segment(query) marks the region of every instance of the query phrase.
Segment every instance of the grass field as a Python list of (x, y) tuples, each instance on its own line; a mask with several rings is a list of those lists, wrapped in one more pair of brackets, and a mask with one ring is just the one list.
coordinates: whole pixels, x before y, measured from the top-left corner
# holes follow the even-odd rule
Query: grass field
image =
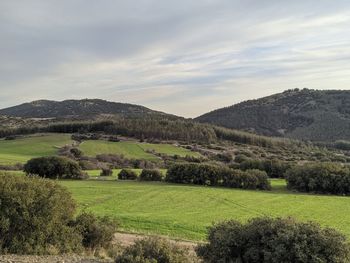
[[(18, 163), (24, 163), (30, 159), (36, 157), (55, 155), (59, 148), (67, 144), (73, 144), (69, 134), (47, 134), (45, 135), (40, 135), (30, 136), (13, 140), (0, 140), (0, 165), (12, 165)], [(122, 154), (127, 158), (150, 160), (156, 161), (160, 159), (155, 155), (146, 151), (149, 150), (153, 150), (158, 153), (163, 153), (163, 154), (184, 156), (188, 155), (193, 156), (200, 156), (198, 152), (193, 152), (187, 149), (168, 144), (155, 144), (134, 142), (130, 141), (124, 142), (112, 142), (100, 140), (92, 140), (81, 143), (80, 148), (84, 153), (85, 155), (94, 157), (98, 154)]]
[(184, 156), (188, 155), (195, 156), (200, 156), (199, 153), (193, 152), (187, 149), (168, 144), (158, 144), (142, 143), (130, 141), (116, 142), (112, 142), (100, 140), (91, 140), (89, 141), (85, 141), (80, 144), (79, 148), (83, 151), (84, 155), (93, 157), (99, 154), (121, 154), (128, 158), (142, 159), (149, 160), (159, 160), (159, 158), (151, 153), (148, 153), (147, 150), (153, 150), (158, 153), (163, 153), (163, 154)]
[(71, 144), (72, 142), (69, 135), (61, 134), (55, 134), (51, 135), (47, 135), (39, 136), (39, 135), (16, 139), (17, 140), (0, 140), (0, 164), (4, 164), (8, 165), (19, 163), (24, 163), (28, 160), (35, 157), (47, 156), (54, 155), (57, 153), (59, 147), (61, 147), (67, 144)]
[(206, 229), (211, 223), (225, 219), (236, 219), (242, 221), (258, 216), (293, 216), (301, 220), (313, 220), (325, 226), (334, 227), (350, 237), (350, 197), (313, 195), (292, 193), (287, 191), (283, 180), (273, 180), (273, 190), (269, 192), (205, 187), (159, 183), (107, 181), (93, 181), (61, 181), (60, 183), (68, 188), (78, 202), (81, 209), (91, 211), (99, 215), (106, 215), (116, 217), (121, 223), (121, 228), (126, 231), (167, 235), (178, 238), (194, 240), (201, 240), (205, 238)]

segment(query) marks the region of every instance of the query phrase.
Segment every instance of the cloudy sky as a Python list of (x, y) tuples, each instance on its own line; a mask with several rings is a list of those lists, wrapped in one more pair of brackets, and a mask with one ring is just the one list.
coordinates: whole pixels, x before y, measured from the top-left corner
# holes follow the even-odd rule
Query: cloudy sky
[(212, 109), (230, 105), (240, 101), (268, 95), (292, 88), (335, 89), (350, 89), (350, 0), (295, 0), (291, 1), (271, 0), (127, 0), (21, 0), (0, 0), (0, 108), (38, 99), (99, 98), (115, 101), (141, 104), (151, 108), (188, 117), (194, 117)]

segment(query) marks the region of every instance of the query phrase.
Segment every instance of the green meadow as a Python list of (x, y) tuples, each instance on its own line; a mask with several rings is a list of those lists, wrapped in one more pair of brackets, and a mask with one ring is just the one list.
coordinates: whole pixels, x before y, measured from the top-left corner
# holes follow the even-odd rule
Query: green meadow
[(313, 220), (324, 226), (329, 226), (340, 230), (350, 238), (350, 197), (304, 194), (300, 194), (287, 191), (284, 180), (272, 180), (273, 191), (256, 191), (195, 186), (145, 182), (87, 180), (89, 181), (59, 181), (69, 189), (78, 203), (81, 210), (87, 210), (99, 215), (107, 215), (117, 218), (120, 222), (123, 231), (166, 235), (181, 239), (196, 240), (201, 240), (205, 238), (206, 230), (212, 223), (226, 219), (235, 219), (241, 221), (245, 221), (252, 217), (263, 216), (283, 217), (292, 216), (304, 221)]
[(187, 155), (198, 157), (200, 154), (181, 147), (169, 144), (159, 144), (141, 143), (133, 141), (111, 142), (110, 141), (96, 140), (84, 141), (84, 142), (80, 144), (79, 148), (85, 155), (93, 157), (99, 154), (114, 154), (123, 155), (127, 158), (141, 159), (148, 160), (158, 160), (160, 158), (150, 152), (150, 151), (154, 151), (156, 153), (171, 155), (178, 155), (184, 157)]
[[(30, 159), (36, 157), (56, 155), (60, 147), (67, 145), (72, 145), (73, 142), (69, 134), (43, 134), (41, 135), (34, 135), (16, 139), (14, 140), (0, 140), (0, 165), (12, 165), (18, 163), (24, 163)], [(169, 144), (159, 144), (141, 143), (133, 141), (113, 142), (98, 140), (91, 140), (89, 141), (85, 141), (79, 146), (85, 155), (93, 157), (99, 154), (121, 154), (128, 158), (150, 160), (156, 161), (160, 158), (148, 151), (152, 151), (159, 153), (171, 155), (178, 155), (183, 157), (187, 155), (200, 157), (200, 154), (181, 147)]]
[(20, 163), (24, 163), (30, 159), (36, 157), (48, 156), (57, 154), (59, 148), (63, 146), (68, 144), (72, 144), (71, 136), (66, 134), (51, 134), (49, 135), (40, 135), (30, 136), (13, 140), (0, 140), (0, 164), (9, 165)]
[[(176, 238), (192, 240), (204, 240), (208, 226), (215, 222), (227, 219), (235, 219), (241, 221), (245, 221), (253, 217), (262, 216), (284, 217), (291, 216), (304, 221), (313, 220), (324, 226), (329, 226), (339, 230), (350, 238), (350, 197), (323, 195), (304, 194), (287, 191), (284, 180), (272, 180), (273, 191), (254, 191), (234, 189), (171, 184), (156, 182), (121, 181), (115, 180), (121, 169), (114, 169), (112, 177), (100, 177), (100, 170), (86, 171), (90, 176), (90, 180), (76, 181), (59, 181), (59, 183), (67, 187), (77, 202), (80, 210), (86, 210), (102, 216), (107, 215), (119, 219), (121, 230), (128, 232), (146, 233), (166, 235)], [(74, 143), (67, 134), (49, 134), (44, 135), (36, 135), (14, 140), (0, 140), (0, 164), (7, 164), (24, 163), (30, 158), (57, 154), (59, 147)], [(150, 151), (163, 154), (184, 156), (188, 155), (199, 156), (199, 154), (183, 148), (168, 144), (157, 144), (141, 143), (133, 141), (124, 142), (86, 141), (79, 145), (85, 155), (92, 156), (103, 153), (122, 154), (126, 157), (150, 160), (158, 160), (158, 156), (154, 155)], [(24, 175), (21, 171), (9, 171), (8, 173), (19, 175)], [(141, 173), (141, 169), (135, 169), (136, 173)]]

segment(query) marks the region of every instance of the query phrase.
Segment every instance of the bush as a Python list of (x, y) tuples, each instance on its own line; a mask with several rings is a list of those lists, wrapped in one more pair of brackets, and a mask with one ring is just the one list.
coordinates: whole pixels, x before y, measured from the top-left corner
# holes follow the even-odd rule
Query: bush
[(71, 223), (71, 226), (75, 228), (82, 236), (82, 245), (86, 248), (92, 251), (103, 247), (104, 248), (108, 247), (113, 239), (115, 233), (117, 229), (117, 222), (107, 217), (99, 218), (90, 213), (83, 213), (77, 217), (75, 221)]
[(73, 219), (76, 205), (70, 194), (66, 189), (54, 182), (37, 177), (3, 176), (0, 175), (0, 254), (9, 253), (32, 254), (64, 253), (81, 251), (81, 236), (71, 227), (67, 224)]
[(161, 181), (163, 177), (160, 171), (159, 170), (149, 169), (143, 169), (140, 175), (139, 180), (142, 181)]
[(290, 190), (291, 189), (303, 192), (309, 192), (322, 193), (344, 195), (350, 195), (350, 171), (349, 167), (342, 166), (334, 163), (316, 163), (314, 164), (308, 164), (301, 166), (296, 166), (288, 170), (286, 174), (287, 186)]
[(118, 179), (121, 180), (135, 180), (137, 179), (137, 175), (133, 170), (127, 169), (122, 169), (118, 175)]
[(72, 148), (71, 150), (70, 148), (70, 153), (76, 158), (80, 158), (83, 154), (81, 150), (77, 148)]
[(275, 159), (273, 160), (263, 160), (247, 159), (239, 163), (239, 169), (244, 170), (253, 169), (257, 169), (263, 171), (265, 171), (269, 177), (274, 178), (284, 178), (284, 176), (286, 172), (291, 166), (288, 162), (283, 162)]
[(230, 262), (240, 262), (259, 263), (263, 262), (276, 263), (284, 262), (315, 263), (342, 262), (349, 262), (349, 247), (344, 236), (336, 231), (328, 228), (322, 229), (318, 224), (312, 223), (300, 223), (290, 218), (284, 219), (257, 218), (250, 221), (244, 225), (236, 221), (229, 221), (217, 224), (210, 228), (208, 235), (208, 244), (200, 245), (197, 249), (197, 255), (201, 257), (205, 263)]
[(335, 148), (348, 151), (350, 150), (350, 141), (340, 140), (339, 140), (335, 142), (334, 145)]
[(102, 168), (102, 170), (100, 174), (100, 176), (112, 176), (113, 174), (113, 170), (109, 168)]
[(136, 241), (135, 244), (125, 249), (122, 255), (118, 256), (115, 262), (118, 263), (182, 263), (187, 263), (193, 262), (188, 255), (188, 251), (164, 239), (150, 237), (140, 240)]
[(28, 161), (24, 166), (24, 172), (28, 175), (37, 175), (41, 177), (55, 179), (83, 179), (87, 177), (81, 170), (80, 166), (76, 162), (66, 158), (53, 156), (54, 157), (44, 157), (34, 158)]
[(222, 186), (234, 188), (255, 189), (269, 190), (271, 187), (267, 176), (265, 172), (257, 170), (251, 170), (243, 171), (230, 169), (226, 167), (220, 167), (211, 165), (199, 164), (175, 164), (168, 169), (165, 181), (173, 183), (192, 184), (216, 186)]

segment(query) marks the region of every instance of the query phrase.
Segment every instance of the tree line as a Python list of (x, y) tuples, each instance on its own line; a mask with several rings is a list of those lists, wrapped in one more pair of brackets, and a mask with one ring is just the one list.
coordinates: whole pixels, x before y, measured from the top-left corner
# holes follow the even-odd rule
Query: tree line
[(186, 164), (175, 164), (168, 169), (165, 179), (166, 182), (174, 183), (202, 185), (219, 186), (234, 188), (251, 189), (270, 190), (271, 186), (266, 173), (259, 170), (250, 170), (244, 171), (231, 169), (226, 167), (222, 167), (204, 164), (184, 163)]
[(117, 118), (113, 120), (99, 121), (88, 121), (56, 122), (46, 125), (41, 125), (29, 127), (24, 127), (8, 129), (0, 129), (0, 138), (16, 135), (22, 135), (42, 132), (65, 133), (78, 133), (101, 132), (108, 134), (116, 134), (124, 136), (133, 137), (140, 139), (175, 140), (186, 142), (211, 143), (222, 140), (265, 147), (294, 147), (303, 145), (303, 142), (293, 141), (289, 139), (274, 138), (256, 135), (251, 133), (223, 128), (208, 124), (204, 124), (182, 119), (163, 119), (148, 117), (143, 118)]

